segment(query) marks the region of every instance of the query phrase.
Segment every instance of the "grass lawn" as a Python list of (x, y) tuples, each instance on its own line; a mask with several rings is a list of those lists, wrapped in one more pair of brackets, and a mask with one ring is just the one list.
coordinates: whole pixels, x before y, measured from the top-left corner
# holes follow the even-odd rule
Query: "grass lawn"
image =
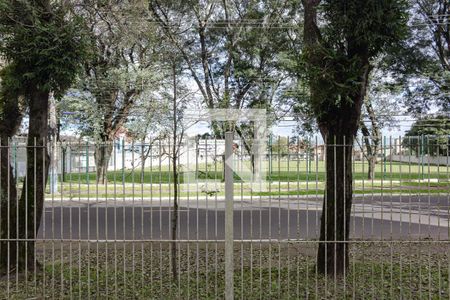
[[(75, 199), (79, 197), (85, 198), (110, 197), (120, 198), (125, 197), (144, 197), (149, 198), (168, 197), (173, 194), (173, 176), (167, 166), (160, 167), (162, 168), (109, 171), (107, 175), (108, 179), (108, 185), (96, 184), (96, 173), (67, 173), (63, 184), (62, 197)], [(424, 194), (448, 194), (450, 190), (450, 168), (446, 166), (424, 166), (396, 163), (378, 164), (374, 179), (367, 180), (367, 167), (365, 163), (354, 162), (354, 194), (403, 194), (407, 195)], [(272, 172), (266, 172), (266, 182), (270, 184), (265, 192), (252, 192), (249, 185), (243, 181), (235, 173), (235, 195), (253, 196), (304, 195), (323, 194), (325, 175), (323, 162), (311, 162), (313, 169), (308, 171), (306, 161), (273, 161)], [(203, 196), (213, 190), (211, 196), (223, 196), (222, 164), (210, 165), (200, 164), (198, 171), (189, 173), (189, 181), (186, 181), (185, 173), (181, 172), (179, 179), (180, 187), (180, 196)], [(59, 198), (62, 194), (56, 194), (55, 199)]]
[[(445, 180), (450, 178), (450, 168), (447, 166), (436, 166), (411, 164), (391, 162), (384, 164), (381, 162), (376, 165), (375, 176), (375, 180), (420, 180), (425, 182), (429, 179), (440, 179)], [(266, 180), (271, 181), (323, 181), (325, 177), (324, 162), (311, 162), (310, 167), (307, 162), (303, 161), (273, 161), (271, 171), (266, 162)], [(151, 183), (155, 184), (164, 183), (173, 183), (173, 177), (167, 165), (160, 168), (109, 171), (107, 175), (109, 182), (126, 183)], [(223, 167), (221, 163), (214, 164), (199, 164), (197, 172), (191, 166), (192, 178), (197, 178), (201, 180), (208, 179), (223, 180)], [(92, 172), (88, 173), (81, 173), (75, 172), (66, 174), (65, 182), (84, 183), (90, 182), (95, 184), (96, 174)], [(366, 180), (370, 182), (367, 178), (367, 164), (363, 162), (354, 162), (354, 180)], [(184, 183), (184, 173), (182, 168), (179, 183)], [(235, 180), (241, 180), (235, 173)], [(235, 167), (239, 170), (239, 166)]]
[[(256, 242), (252, 244), (237, 244), (235, 250), (234, 290), (236, 299), (276, 299), (307, 298), (366, 299), (446, 299), (450, 298), (449, 279), (449, 245), (434, 243), (395, 243), (367, 242), (352, 245), (348, 272), (345, 277), (335, 279), (317, 274), (315, 267), (316, 243), (279, 244), (261, 245)], [(88, 244), (75, 243), (60, 245), (47, 243), (45, 257), (41, 246), (38, 255), (45, 268), (36, 275), (36, 281), (30, 273), (29, 280), (24, 280), (24, 275), (17, 279), (12, 274), (9, 283), (9, 294), (6, 279), (0, 280), (0, 298), (23, 299), (32, 297), (41, 298), (73, 298), (174, 299), (222, 299), (224, 294), (224, 253), (221, 244), (179, 244), (177, 261), (178, 278), (172, 278), (170, 252), (167, 244), (156, 242), (152, 244)]]

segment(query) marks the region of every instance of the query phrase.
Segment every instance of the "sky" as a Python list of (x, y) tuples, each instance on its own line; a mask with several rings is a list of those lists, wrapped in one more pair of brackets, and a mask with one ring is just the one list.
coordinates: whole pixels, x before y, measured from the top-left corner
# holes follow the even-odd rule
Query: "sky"
[[(397, 138), (405, 135), (406, 131), (408, 131), (412, 125), (414, 121), (412, 117), (408, 116), (400, 116), (396, 118), (396, 123), (394, 127), (382, 129), (382, 135), (388, 137)], [(295, 121), (287, 120), (280, 122), (276, 125), (270, 128), (270, 132), (275, 136), (293, 136), (297, 135), (296, 131), (295, 133), (296, 125)], [(202, 134), (210, 131), (208, 122), (200, 122), (190, 128), (187, 132), (188, 136), (194, 136), (198, 134)], [(318, 139), (320, 139), (320, 135), (318, 133)], [(315, 139), (315, 137), (312, 138)]]

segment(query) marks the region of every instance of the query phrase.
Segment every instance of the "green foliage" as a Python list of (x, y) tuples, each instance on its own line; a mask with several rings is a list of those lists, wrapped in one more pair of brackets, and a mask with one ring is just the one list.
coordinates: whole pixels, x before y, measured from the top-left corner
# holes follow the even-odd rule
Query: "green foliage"
[(413, 153), (417, 155), (425, 154), (432, 155), (440, 155), (447, 156), (449, 152), (450, 134), (450, 117), (442, 115), (440, 116), (430, 116), (420, 119), (414, 123), (412, 127), (405, 135), (403, 142), (403, 146), (408, 148)]
[[(69, 126), (73, 129), (77, 129), (82, 135), (102, 139), (111, 139), (118, 130), (125, 125), (132, 115), (141, 115), (147, 110), (145, 101), (152, 98), (149, 94), (155, 87), (161, 85), (160, 79), (166, 75), (161, 65), (156, 73), (154, 67), (158, 60), (158, 53), (154, 49), (157, 42), (154, 38), (155, 34), (151, 24), (145, 22), (147, 15), (143, 2), (137, 1), (123, 1), (115, 2), (99, 0), (87, 2), (76, 10), (77, 15), (84, 19), (88, 26), (87, 39), (91, 53), (83, 67), (84, 71), (77, 82), (61, 103), (60, 109), (64, 112), (71, 112), (61, 118), (63, 126)], [(139, 113), (133, 110), (140, 106)]]
[(15, 75), (17, 72), (16, 68), (17, 64), (11, 63), (0, 70), (1, 85), (0, 86), (0, 121), (5, 121), (7, 116), (6, 116), (10, 110), (13, 105), (17, 106), (17, 97), (20, 93), (21, 89), (21, 83), (15, 79)]
[(404, 37), (407, 31), (406, 23), (408, 18), (406, 0), (325, 0), (321, 7), (324, 19), (327, 23), (323, 31), (322, 38), (324, 39), (325, 45), (334, 50), (336, 54), (345, 52), (350, 58), (354, 51), (366, 48), (369, 60), (383, 52), (388, 51), (390, 47), (398, 43), (400, 37)]
[(2, 40), (0, 47), (0, 52), (6, 59), (10, 65), (2, 74), (2, 87), (12, 93), (28, 96), (36, 90), (53, 92), (56, 97), (60, 98), (73, 82), (84, 58), (87, 54), (87, 48), (83, 34), (84, 30), (81, 20), (73, 17), (68, 18), (66, 8), (53, 2), (41, 1), (18, 1), (0, 0), (0, 33)]
[(299, 65), (307, 75), (308, 79), (314, 87), (316, 97), (311, 98), (311, 105), (314, 111), (315, 115), (319, 117), (343, 105), (352, 105), (355, 100), (355, 95), (360, 95), (361, 91), (367, 89), (363, 71), (367, 68), (371, 69), (373, 60), (383, 53), (391, 51), (406, 37), (407, 9), (407, 0), (350, 0), (346, 1), (326, 0), (319, 7), (319, 24), (323, 24), (317, 34), (318, 44), (314, 47), (306, 47), (302, 57), (302, 61)]
[(396, 80), (392, 85), (399, 88), (404, 103), (410, 112), (418, 115), (423, 114), (437, 107), (446, 112), (450, 112), (450, 66), (449, 62), (450, 36), (450, 26), (448, 26), (448, 11), (450, 4), (447, 0), (417, 0), (412, 2), (410, 9), (409, 31), (408, 38), (394, 55), (389, 56), (384, 67), (393, 73)]

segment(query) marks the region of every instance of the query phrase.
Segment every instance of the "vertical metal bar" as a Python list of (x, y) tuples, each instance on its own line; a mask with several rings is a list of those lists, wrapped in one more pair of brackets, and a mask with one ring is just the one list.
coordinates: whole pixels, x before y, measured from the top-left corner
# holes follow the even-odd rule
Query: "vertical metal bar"
[(82, 149), (81, 140), (79, 140), (78, 143), (77, 147), (78, 157), (78, 192), (79, 190), (78, 196), (78, 200), (79, 204), (78, 209), (78, 237), (79, 241), (78, 242), (78, 289), (79, 299), (81, 299), (81, 266), (81, 256), (82, 258), (81, 251), (81, 217), (82, 211), (81, 206), (82, 208), (81, 201), (81, 157)]
[[(381, 178), (381, 231), (380, 235), (381, 235), (380, 239), (383, 240), (384, 238), (383, 234), (384, 234), (383, 228), (385, 227), (383, 226), (384, 220), (384, 208), (386, 204), (384, 202), (384, 183), (386, 176), (386, 167), (385, 162), (386, 164), (385, 154), (386, 140), (386, 136), (383, 136), (381, 144), (383, 156), (383, 169), (382, 173), (383, 175)], [(380, 276), (380, 280), (383, 281), (385, 276), (384, 273), (384, 261), (380, 260), (381, 269)], [(373, 218), (372, 220), (372, 228), (374, 223)]]
[[(262, 206), (262, 194), (260, 194), (259, 199), (259, 241), (260, 239), (259, 246), (259, 298), (262, 299), (263, 297), (263, 289), (262, 291), (263, 283), (263, 263), (262, 256), (263, 258), (262, 251), (262, 233), (263, 229), (262, 222), (262, 211), (263, 213)], [(271, 171), (272, 165), (272, 135), (270, 135), (269, 140), (269, 166), (268, 179), (269, 193), (272, 179), (271, 177), (272, 175)], [(269, 219), (270, 217), (270, 208), (269, 210)]]
[(122, 151), (121, 155), (122, 159), (122, 185), (122, 232), (123, 244), (122, 248), (123, 252), (123, 265), (122, 263), (123, 269), (123, 287), (124, 285), (123, 292), (123, 298), (127, 298), (126, 280), (127, 275), (126, 266), (126, 256), (127, 258), (126, 249), (126, 195), (125, 172), (125, 166), (126, 156), (125, 151), (126, 143), (125, 145), (125, 140), (123, 137), (122, 142)]
[(225, 166), (224, 164), (225, 171), (225, 299), (230, 300), (234, 299), (234, 287), (233, 276), (234, 272), (233, 253), (233, 203), (234, 199), (233, 180), (233, 132), (225, 132)]
[[(117, 153), (116, 144), (114, 141), (113, 148), (113, 160), (114, 158), (113, 167), (113, 196), (114, 206), (113, 210), (114, 214), (114, 230), (113, 228), (114, 234), (113, 233), (114, 242), (114, 295), (117, 300), (118, 298), (118, 283), (117, 279), (118, 269), (118, 264), (117, 237), (117, 205), (118, 207), (117, 198)], [(119, 143), (119, 147), (120, 149), (120, 145)]]
[[(153, 157), (154, 145), (152, 141), (149, 146), (150, 147), (149, 151), (150, 155), (150, 213), (150, 240), (153, 240)], [(150, 246), (150, 286), (153, 286), (153, 244), (151, 241)]]
[[(187, 238), (189, 241), (190, 237), (190, 177), (192, 176), (188, 176), (187, 187), (187, 198), (186, 202), (187, 210), (186, 222), (187, 232)], [(190, 243), (187, 243), (187, 294), (187, 298), (190, 299), (190, 247)], [(187, 147), (187, 151), (186, 160), (187, 166), (190, 166), (190, 156), (193, 155), (189, 153), (190, 146)], [(194, 155), (197, 156), (197, 145), (195, 150)], [(197, 169), (195, 169), (195, 178), (197, 175)]]
[[(206, 187), (207, 192), (209, 188), (209, 181), (208, 183), (209, 178), (208, 159), (209, 152), (208, 143), (208, 137), (206, 137), (205, 142), (205, 161)], [(208, 243), (205, 243), (205, 293), (207, 296), (209, 291), (208, 280), (209, 280), (208, 275)], [(209, 210), (208, 203), (209, 197), (208, 193), (206, 193), (205, 198), (205, 239), (208, 240), (208, 218)]]
[[(427, 183), (428, 190), (427, 188), (428, 196), (427, 194), (428, 202), (428, 236), (431, 236), (431, 209), (432, 211), (431, 202), (431, 196), (430, 192), (431, 186), (431, 174), (430, 157), (433, 152), (431, 152), (429, 136), (427, 136), (427, 155), (428, 163), (427, 161), (428, 177), (428, 185)], [(427, 244), (428, 252), (428, 298), (431, 299), (431, 287), (432, 281), (431, 272), (432, 268), (431, 263), (431, 256), (430, 249), (432, 244)], [(437, 157), (439, 156), (439, 152), (437, 152)]]
[[(25, 183), (26, 191), (25, 189), (26, 194), (26, 198), (25, 200), (27, 204), (28, 202), (28, 174), (26, 171), (25, 176)], [(37, 268), (36, 247), (34, 247), (34, 253), (33, 270), (37, 270)], [(36, 241), (38, 232), (37, 234), (36, 226), (37, 226), (36, 222), (34, 222), (33, 231), (34, 229), (33, 236)], [(35, 291), (37, 287), (37, 272), (34, 272), (33, 277), (34, 277), (34, 281)], [(44, 207), (43, 212), (44, 210), (43, 223), (43, 227), (45, 227), (45, 201), (44, 203)], [(34, 172), (36, 178), (36, 166), (34, 166)], [(33, 152), (34, 156), (36, 151), (36, 147), (34, 147)], [(25, 154), (27, 154), (27, 150), (25, 147)], [(36, 218), (35, 214), (32, 218)]]
[[(86, 171), (87, 193), (87, 198), (88, 204), (90, 201), (90, 185), (89, 164), (89, 144), (90, 143), (86, 142)], [(88, 242), (87, 245), (87, 271), (88, 283), (87, 287), (88, 293), (88, 299), (90, 299), (91, 289), (90, 283), (91, 281), (90, 271), (91, 267), (90, 260), (91, 262), (90, 255), (91, 255), (90, 250), (90, 242)], [(88, 206), (87, 209), (87, 239), (90, 240), (90, 206)]]
[[(402, 187), (402, 167), (403, 163), (401, 147), (401, 136), (399, 136), (394, 142), (394, 150), (395, 148), (394, 154), (399, 155), (399, 160), (400, 162), (398, 163), (399, 167), (399, 186)], [(399, 255), (399, 274), (400, 272), (399, 281), (399, 291), (400, 295), (403, 295), (403, 259), (402, 255)], [(402, 225), (403, 221), (403, 197), (402, 199), (403, 193), (400, 189), (399, 202), (401, 206), (400, 210), (400, 214), (399, 231), (402, 236), (403, 234), (403, 229)], [(397, 149), (400, 149), (399, 153), (397, 153)], [(401, 247), (400, 244), (399, 247)]]
[[(36, 190), (37, 184), (37, 167), (35, 163), (33, 169), (34, 176), (33, 177), (33, 183), (34, 187), (33, 194), (33, 222), (34, 232), (37, 232), (37, 225), (36, 206), (37, 194)], [(43, 223), (43, 237), (44, 241), (43, 246), (43, 265), (46, 266), (46, 220), (45, 216), (44, 214)], [(38, 146), (36, 137), (34, 137), (34, 141), (33, 143), (34, 147), (33, 154), (35, 162), (37, 161), (37, 156)], [(47, 273), (43, 272), (43, 298), (47, 297), (46, 296), (45, 292), (46, 280), (46, 274)], [(43, 155), (44, 159), (43, 165), (45, 165), (45, 151), (44, 147), (42, 147), (42, 151), (44, 151)], [(43, 178), (45, 178), (45, 168), (43, 168), (42, 173)], [(25, 191), (28, 192), (28, 190)]]
[[(250, 285), (249, 289), (253, 292), (253, 189), (254, 191), (253, 186), (255, 182), (255, 171), (252, 171), (250, 181), (251, 183), (249, 189), (250, 187), (250, 208), (251, 206), (250, 213), (250, 266), (249, 264), (250, 270)], [(265, 180), (265, 178), (259, 178), (259, 176), (258, 175), (259, 180), (258, 185), (259, 183), (259, 190), (261, 190), (261, 180)], [(256, 163), (260, 166), (262, 165), (262, 161), (257, 161), (259, 162), (254, 162)], [(261, 156), (259, 155), (258, 155), (254, 158), (259, 160)], [(243, 297), (243, 293), (242, 296), (240, 297)], [(255, 128), (252, 129), (255, 130)]]
[[(95, 190), (95, 247), (96, 255), (95, 259), (96, 281), (96, 294), (98, 295), (100, 291), (99, 284), (100, 267), (99, 264), (99, 183), (106, 183), (106, 176), (107, 172), (104, 168), (108, 167), (103, 165), (101, 167), (103, 174), (100, 174), (101, 178), (96, 177)], [(106, 139), (98, 141), (100, 144), (101, 151), (103, 154), (103, 160), (106, 154)], [(97, 169), (101, 166), (96, 165)], [(102, 180), (102, 182), (99, 181)]]
[[(214, 220), (215, 224), (214, 228), (215, 232), (214, 231), (215, 241), (215, 277), (214, 281), (215, 291), (214, 295), (215, 299), (217, 299), (219, 294), (218, 289), (218, 241), (217, 243), (218, 237), (218, 210), (217, 201), (218, 203), (217, 194), (216, 192), (215, 197), (214, 206), (215, 215)], [(218, 170), (217, 167), (218, 162), (216, 158), (217, 158), (217, 138), (218, 137), (214, 136), (214, 168), (215, 190), (218, 191), (219, 189), (217, 185), (218, 176), (217, 175)]]
[[(64, 237), (64, 231), (63, 227), (64, 221), (64, 205), (63, 201), (64, 193), (64, 182), (62, 176), (64, 172), (60, 172), (60, 200), (61, 198), (60, 205), (60, 236), (62, 240)], [(62, 298), (63, 296), (63, 292), (65, 289), (63, 284), (64, 280), (63, 274), (64, 268), (64, 243), (60, 241), (60, 255), (61, 265), (60, 272), (61, 288), (59, 297)], [(61, 143), (56, 142), (55, 151), (58, 151), (59, 155), (59, 160), (61, 164), (62, 164), (64, 158), (61, 154)], [(71, 255), (69, 258), (69, 277), (71, 272), (70, 266), (71, 262)], [(43, 211), (45, 211), (45, 202), (44, 200)], [(57, 172), (56, 177), (58, 177), (58, 168), (56, 167)], [(69, 291), (71, 283), (69, 278)], [(60, 171), (62, 171), (62, 165), (60, 166)], [(69, 223), (69, 227), (71, 226)], [(70, 220), (70, 214), (69, 217)], [(59, 143), (59, 148), (58, 146)], [(70, 231), (69, 234), (70, 236)], [(70, 241), (69, 244), (70, 246)], [(69, 252), (70, 254), (70, 249)]]
[[(141, 240), (145, 240), (144, 229), (144, 191), (145, 169), (145, 163), (146, 159), (145, 154), (145, 140), (144, 138), (141, 142), (141, 175), (140, 177), (141, 189), (141, 232), (140, 237), (141, 235)], [(144, 278), (145, 270), (144, 249), (144, 242), (141, 242), (141, 290), (144, 289)]]
[[(334, 215), (333, 238), (333, 249), (334, 253), (333, 257), (334, 269), (333, 267), (334, 273), (333, 271), (334, 287), (334, 294), (336, 294), (337, 286), (336, 280), (337, 278), (336, 269), (337, 271), (337, 261), (336, 257), (337, 249), (337, 242), (336, 244), (337, 238), (337, 195), (337, 158), (338, 160), (337, 153), (337, 147), (342, 147), (342, 145), (338, 145), (337, 142), (338, 142), (337, 138), (343, 138), (341, 137), (334, 136), (333, 160), (334, 166), (334, 201)], [(343, 176), (343, 174), (339, 174), (339, 176)], [(343, 164), (345, 165), (345, 161)]]
[[(7, 204), (7, 241), (7, 270), (6, 274), (7, 278), (7, 297), (10, 298), (10, 280), (11, 260), (11, 205), (11, 193), (10, 189), (11, 189), (10, 185), (11, 177), (10, 179), (11, 174), (10, 173), (12, 172), (7, 172), (6, 177), (7, 175)], [(10, 152), (11, 144), (11, 140), (12, 139), (8, 138), (7, 145), (7, 165), (10, 166), (11, 164)], [(16, 250), (17, 248), (17, 240), (16, 242)], [(18, 269), (17, 266), (16, 264), (16, 269)]]
[[(69, 208), (69, 235), (70, 239), (69, 248), (69, 256), (70, 256), (69, 260), (70, 276), (69, 274), (70, 287), (69, 291), (71, 300), (73, 297), (73, 238), (74, 240), (73, 233), (73, 210), (71, 205)], [(70, 162), (69, 167), (69, 199), (73, 199), (74, 197), (72, 190), (72, 147), (70, 144), (66, 144), (65, 147), (66, 154), (64, 155), (63, 160), (65, 160), (63, 166), (66, 166), (68, 161)], [(65, 185), (64, 178), (63, 176), (61, 186)], [(62, 171), (65, 172), (65, 170), (63, 167)], [(68, 157), (68, 159), (65, 158)]]
[[(425, 136), (421, 135), (419, 144), (420, 146), (420, 156), (421, 158), (419, 164), (420, 162), (419, 169), (419, 186), (421, 186), (425, 180), (424, 177), (424, 137)], [(422, 245), (420, 242), (418, 246), (419, 250), (418, 260), (419, 266), (418, 270), (419, 272), (419, 298), (422, 298), (422, 249)], [(419, 237), (421, 236), (422, 232), (422, 222), (420, 214), (421, 214), (422, 208), (420, 200), (418, 203), (419, 219), (418, 217), (419, 225)]]
[(131, 182), (132, 194), (132, 209), (131, 207), (132, 213), (132, 241), (133, 239), (132, 246), (132, 288), (135, 292), (136, 290), (136, 280), (135, 280), (137, 276), (135, 276), (135, 255), (136, 251), (135, 247), (136, 243), (135, 244), (136, 237), (135, 230), (136, 226), (135, 221), (135, 142), (136, 141), (132, 140), (131, 145), (131, 178), (132, 184)]
[[(389, 172), (390, 194), (390, 210), (391, 208), (390, 215), (390, 220), (391, 234), (390, 238), (391, 242), (390, 247), (390, 260), (391, 258), (390, 265), (390, 297), (392, 298), (394, 297), (393, 292), (393, 279), (394, 281), (393, 266), (394, 262), (393, 261), (394, 245), (392, 241), (393, 239), (393, 196), (392, 198), (393, 192), (393, 181), (392, 176), (393, 178), (392, 169), (392, 136), (389, 136)], [(401, 211), (400, 214), (401, 216)]]
[[(4, 242), (8, 243), (10, 241), (5, 241), (2, 233), (0, 236), (0, 251), (2, 252), (4, 245), (5, 245)], [(2, 154), (4, 146), (3, 147), (1, 136), (0, 139), (0, 156), (1, 158)], [(4, 228), (2, 228), (2, 222), (0, 222), (0, 232), (4, 232), (2, 231), (6, 229)], [(2, 214), (3, 205), (0, 204), (0, 217)], [(2, 186), (0, 183), (0, 193), (4, 193), (6, 191), (2, 190)], [(0, 167), (0, 180), (2, 180), (2, 171)]]
[[(199, 204), (199, 180), (198, 176), (199, 172), (197, 172), (197, 178), (196, 176), (195, 185), (196, 189), (195, 196), (196, 197), (195, 201), (196, 213), (195, 226), (196, 230), (195, 237), (196, 244), (195, 242), (196, 248), (195, 260), (196, 288), (196, 297), (199, 298), (199, 282), (200, 284), (199, 275), (199, 251), (200, 253), (199, 244), (199, 211), (200, 213)], [(196, 168), (197, 171), (199, 170), (199, 162), (200, 150), (199, 143), (197, 143), (196, 150), (196, 154), (195, 158)]]
[[(328, 145), (329, 141), (331, 141), (331, 137), (326, 136), (324, 142), (324, 151), (325, 157), (324, 161), (325, 173), (324, 183), (325, 181), (324, 190), (324, 201), (326, 201), (328, 192), (327, 189), (327, 181), (328, 177), (327, 172), (327, 159), (329, 159), (327, 153), (328, 155), (328, 148), (329, 146), (333, 147), (333, 145)], [(329, 261), (328, 260), (328, 238), (327, 230), (325, 230), (324, 238), (325, 258), (325, 262)], [(323, 206), (322, 214), (323, 218), (320, 222), (325, 222), (325, 224), (328, 224), (327, 209), (327, 203), (325, 202)], [(328, 292), (328, 269), (326, 265), (325, 267), (325, 274), (324, 279), (325, 293), (327, 296)], [(319, 246), (320, 248), (320, 243)]]
[[(316, 134), (315, 139), (315, 171), (315, 200), (316, 198), (315, 205), (315, 235), (318, 239), (320, 233), (319, 232), (319, 202), (317, 201), (319, 198), (318, 183), (319, 185), (319, 151), (318, 138)], [(316, 263), (315, 270), (315, 294), (318, 295), (318, 284), (319, 286), (318, 277), (318, 270), (317, 265)], [(325, 149), (325, 147), (322, 148)]]
[[(55, 295), (55, 195), (52, 191), (51, 194), (51, 228), (52, 234), (51, 234), (52, 256), (52, 261), (51, 263), (52, 267), (51, 271), (52, 275), (52, 279), (51, 283), (52, 293), (51, 295), (53, 299)], [(53, 151), (54, 152), (55, 151), (55, 147), (49, 147), (50, 151), (49, 158), (50, 156), (50, 164), (54, 163), (51, 158), (54, 157)], [(43, 156), (44, 158), (45, 156), (45, 147), (47, 147), (47, 145), (43, 142), (42, 146)], [(51, 168), (51, 177), (53, 181), (54, 175), (55, 177), (53, 166)], [(43, 189), (45, 194), (45, 186)], [(38, 162), (34, 161), (35, 165)], [(45, 172), (43, 175), (46, 176)], [(35, 186), (36, 190), (37, 186)]]
[[(296, 159), (297, 163), (296, 164), (296, 189), (297, 210), (296, 211), (296, 223), (297, 239), (299, 242), (301, 238), (300, 225), (300, 151), (299, 153), (300, 147), (300, 136), (297, 136), (297, 140)], [(300, 283), (299, 279), (300, 275), (300, 262), (301, 261), (297, 260), (296, 271), (296, 298), (300, 298)], [(306, 240), (310, 239), (309, 238), (308, 233), (308, 222), (309, 206), (307, 206), (306, 217)], [(306, 296), (309, 292), (309, 284), (308, 263), (307, 266), (307, 273)], [(306, 187), (306, 194), (308, 194), (308, 174), (307, 172)], [(298, 247), (298, 245), (295, 246)]]
[[(446, 155), (446, 175), (447, 183), (450, 182), (450, 174), (449, 170), (450, 158), (450, 142), (447, 137), (446, 142), (446, 150), (447, 148)], [(446, 250), (447, 252), (447, 262), (448, 266), (447, 271), (447, 279), (448, 299), (450, 299), (450, 261), (449, 252), (449, 248), (448, 246)], [(450, 216), (450, 205), (448, 205), (450, 202), (450, 186), (448, 183), (447, 185), (447, 216)], [(450, 223), (447, 219), (447, 239), (449, 239), (450, 237)]]
[[(163, 228), (162, 219), (162, 161), (163, 163), (162, 156), (164, 144), (161, 144), (161, 140), (159, 140), (159, 162), (158, 160), (159, 182), (159, 239), (161, 240), (163, 239), (162, 232)], [(160, 274), (163, 274), (163, 258), (162, 260), (163, 253), (162, 244), (160, 240), (159, 245), (159, 258)], [(163, 296), (163, 279), (161, 275), (160, 277), (160, 297), (162, 300)]]
[(109, 253), (108, 244), (109, 240), (108, 229), (108, 204), (109, 194), (108, 196), (109, 184), (108, 171), (111, 160), (112, 151), (114, 151), (114, 138), (111, 142), (111, 153), (107, 153), (109, 158), (106, 167), (105, 173), (104, 194), (105, 199), (104, 214), (104, 238), (106, 241), (104, 244), (105, 249), (104, 247), (105, 255), (104, 254), (105, 262), (105, 282), (105, 291), (106, 295), (109, 295), (109, 266), (108, 259)]
[(281, 195), (280, 197), (281, 189), (281, 169), (282, 169), (281, 165), (282, 147), (281, 135), (279, 138), (278, 165), (278, 229), (278, 237), (277, 241), (278, 255), (277, 286), (278, 287), (277, 292), (278, 299), (280, 299), (280, 288), (281, 282), (280, 271), (281, 267), (280, 254), (281, 250), (280, 241), (282, 237), (281, 236)]
[[(240, 231), (241, 240), (245, 239), (244, 238), (244, 209), (243, 204), (244, 200), (243, 197), (244, 191), (243, 186), (244, 182), (245, 181), (241, 180), (240, 185)], [(244, 293), (244, 257), (243, 259), (244, 253), (244, 245), (241, 241), (240, 245), (240, 249), (241, 253), (240, 257), (241, 285), (241, 298), (243, 297)], [(238, 150), (240, 155), (236, 161), (240, 164), (240, 170), (242, 173), (243, 169), (244, 160), (243, 157), (243, 146), (236, 150)], [(240, 137), (240, 145), (243, 145), (243, 141), (244, 142), (242, 137)], [(252, 153), (250, 153), (250, 159), (251, 161), (251, 157)], [(253, 170), (251, 172), (253, 175)], [(252, 166), (249, 167), (252, 168)]]
[[(16, 194), (16, 199), (13, 200), (16, 201), (16, 238), (19, 238), (19, 202), (19, 196), (20, 195)], [(17, 170), (17, 141), (13, 141), (13, 157), (14, 163), (13, 161), (15, 172), (15, 178), (17, 178), (18, 171)], [(25, 238), (28, 238), (28, 209), (27, 196), (25, 192), (25, 195), (25, 231)], [(18, 258), (16, 261), (16, 289), (18, 292), (19, 286), (19, 277)], [(25, 278), (28, 278), (28, 268), (27, 259), (25, 259)], [(28, 254), (28, 242), (25, 242), (25, 252), (27, 256)], [(18, 246), (19, 244), (17, 241), (16, 245)], [(18, 248), (17, 246), (16, 249)]]
[[(411, 221), (412, 223), (411, 216), (412, 194), (412, 192), (411, 187), (408, 192), (409, 199), (408, 200), (408, 234), (407, 236), (409, 241), (411, 242)], [(412, 247), (409, 247), (409, 278), (409, 289), (410, 293), (409, 294), (410, 298), (412, 298), (412, 261), (411, 257)], [(411, 178), (411, 147), (412, 147), (411, 142), (411, 138), (409, 135), (408, 140), (408, 144), (410, 148), (408, 158), (408, 180), (413, 180), (413, 178)]]
[[(171, 219), (172, 187), (174, 187), (174, 181), (172, 185), (172, 170), (171, 165), (172, 159), (172, 155), (176, 155), (172, 152), (171, 138), (167, 138), (167, 158), (168, 162), (167, 167), (167, 182), (168, 194), (167, 215), (167, 219), (168, 223), (167, 225), (169, 229), (169, 234), (167, 239), (173, 239), (172, 235), (171, 234), (171, 227), (172, 229)], [(169, 256), (168, 267), (169, 270), (172, 270), (172, 256), (173, 254), (171, 250), (171, 246), (172, 245), (168, 244), (168, 252)], [(169, 294), (172, 294), (172, 285), (169, 285)], [(174, 283), (175, 278), (172, 278), (172, 279)], [(171, 277), (173, 276), (171, 273)]]
[[(352, 262), (352, 283), (354, 288), (352, 290), (352, 296), (354, 300), (356, 297), (356, 275), (355, 277), (356, 269), (356, 262), (355, 262), (357, 257), (355, 257)], [(366, 194), (365, 189), (365, 181), (363, 176), (362, 185), (362, 192), (363, 202), (362, 209), (363, 213), (362, 222), (362, 234), (361, 239), (364, 240), (364, 220), (365, 206), (364, 206)], [(352, 181), (353, 187), (357, 186), (356, 185), (356, 181), (355, 177), (356, 173), (356, 164), (355, 160), (353, 160), (352, 165), (352, 171), (354, 175)], [(362, 162), (362, 172), (364, 175), (364, 167), (365, 163), (364, 152), (365, 151), (364, 146), (361, 146), (362, 150), (362, 158), (361, 156)], [(356, 237), (356, 217), (354, 217), (353, 220), (353, 236)], [(364, 137), (361, 137), (361, 145), (364, 145)], [(372, 286), (372, 293), (373, 291), (373, 285)], [(374, 297), (372, 294), (372, 298)], [(358, 137), (355, 138), (358, 139)], [(353, 208), (352, 211), (354, 211)], [(373, 283), (373, 279), (372, 282)]]
[[(218, 226), (217, 217), (218, 216), (217, 209), (218, 211), (217, 202), (217, 192), (215, 196), (214, 207), (214, 230), (215, 242), (215, 246), (214, 253), (215, 251), (214, 264), (214, 298), (218, 298), (219, 293), (218, 288), (217, 275), (218, 271), (217, 269), (218, 261), (218, 241), (217, 243), (218, 235), (218, 229), (217, 231)], [(218, 137), (214, 136), (214, 178), (215, 190), (218, 191), (219, 189), (217, 185), (217, 151), (217, 138)]]
[[(343, 186), (343, 194), (344, 202), (343, 200), (344, 205), (343, 206), (345, 211), (347, 205), (346, 198), (346, 176), (347, 172), (346, 168), (347, 164), (347, 157), (346, 153), (347, 149), (346, 141), (346, 137), (345, 135), (341, 138), (343, 138), (343, 146), (342, 144), (343, 150), (343, 158), (342, 156), (343, 164), (343, 175), (342, 173), (344, 183)], [(343, 261), (344, 259), (343, 283), (343, 287), (344, 295), (346, 295), (346, 262), (346, 254), (349, 248), (347, 247), (348, 243), (346, 236), (347, 228), (346, 220), (347, 222), (346, 212), (344, 211), (343, 215), (344, 215), (343, 219), (344, 237), (344, 246), (343, 244), (344, 252), (344, 256)], [(349, 143), (353, 142), (351, 138), (350, 137), (349, 142)], [(353, 153), (349, 153), (350, 157), (354, 154)], [(351, 146), (350, 149), (354, 149)], [(350, 254), (349, 257), (350, 259)]]

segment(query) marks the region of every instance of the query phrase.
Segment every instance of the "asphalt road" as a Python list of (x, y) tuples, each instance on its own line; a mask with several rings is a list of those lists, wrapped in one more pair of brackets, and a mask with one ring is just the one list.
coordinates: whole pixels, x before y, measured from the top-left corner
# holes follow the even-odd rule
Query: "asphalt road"
[[(45, 214), (39, 235), (40, 238), (50, 239), (127, 240), (163, 240), (170, 239), (172, 210), (169, 201), (155, 201), (112, 203), (103, 201), (87, 202), (46, 202)], [(430, 238), (436, 240), (447, 240), (449, 235), (449, 196), (375, 196), (355, 199), (350, 231), (353, 238), (364, 239), (395, 239), (416, 240), (420, 238)], [(272, 199), (236, 201), (234, 213), (234, 239), (271, 239), (275, 240), (296, 239), (317, 239), (320, 221), (321, 199), (306, 198), (302, 199)], [(219, 240), (224, 239), (224, 201), (203, 200), (181, 201), (179, 212), (178, 231), (178, 238), (185, 240)]]

